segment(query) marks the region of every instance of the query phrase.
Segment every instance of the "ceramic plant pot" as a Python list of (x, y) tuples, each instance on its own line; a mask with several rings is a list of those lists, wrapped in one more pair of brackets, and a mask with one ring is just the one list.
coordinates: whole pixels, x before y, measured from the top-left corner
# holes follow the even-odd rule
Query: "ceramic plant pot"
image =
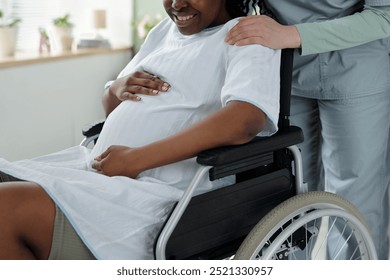
[(54, 51), (59, 52), (65, 52), (70, 51), (72, 50), (73, 40), (73, 32), (72, 28), (68, 27), (65, 27), (53, 26), (51, 34), (52, 40), (51, 44), (52, 44)]
[(15, 52), (17, 36), (17, 27), (0, 26), (0, 57), (2, 57), (13, 56)]

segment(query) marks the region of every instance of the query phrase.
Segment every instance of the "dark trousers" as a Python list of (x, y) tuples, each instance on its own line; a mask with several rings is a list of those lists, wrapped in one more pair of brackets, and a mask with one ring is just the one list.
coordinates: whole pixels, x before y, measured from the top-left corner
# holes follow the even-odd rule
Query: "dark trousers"
[(10, 182), (19, 181), (23, 181), (19, 179), (5, 173), (1, 171), (0, 172), (0, 183), (5, 182)]

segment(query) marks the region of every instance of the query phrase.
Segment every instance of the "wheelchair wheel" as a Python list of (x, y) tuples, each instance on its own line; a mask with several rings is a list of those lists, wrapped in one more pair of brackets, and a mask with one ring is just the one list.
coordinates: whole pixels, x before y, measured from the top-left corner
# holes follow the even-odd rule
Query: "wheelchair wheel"
[(268, 259), (276, 260), (285, 259), (290, 260), (297, 259), (301, 260), (314, 259), (328, 259), (332, 260), (339, 259), (349, 260), (368, 259), (376, 259), (377, 257), (374, 245), (367, 226), (360, 212), (350, 203), (344, 199), (334, 194), (326, 192), (309, 192), (292, 197), (273, 209), (253, 228), (236, 253), (234, 259)]

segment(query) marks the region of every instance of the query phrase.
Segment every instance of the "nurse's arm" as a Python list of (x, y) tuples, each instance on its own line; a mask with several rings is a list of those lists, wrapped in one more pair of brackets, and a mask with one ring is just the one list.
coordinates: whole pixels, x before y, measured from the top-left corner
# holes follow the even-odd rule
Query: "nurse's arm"
[(259, 44), (273, 49), (296, 48), (301, 48), (301, 54), (306, 55), (339, 50), (361, 45), (379, 39), (390, 37), (390, 6), (377, 6), (375, 7), (366, 5), (363, 11), (347, 16), (330, 20), (318, 22), (303, 23), (292, 25), (283, 25), (279, 23), (267, 16), (261, 15), (248, 16), (240, 19), (238, 24), (227, 34), (226, 41), (230, 44), (240, 46), (255, 44)]
[(301, 54), (304, 55), (334, 51), (349, 48), (364, 44), (378, 39), (382, 39), (390, 36), (390, 6), (377, 7), (365, 6), (364, 10), (349, 16), (327, 21), (315, 23), (304, 23), (295, 25), (301, 38)]

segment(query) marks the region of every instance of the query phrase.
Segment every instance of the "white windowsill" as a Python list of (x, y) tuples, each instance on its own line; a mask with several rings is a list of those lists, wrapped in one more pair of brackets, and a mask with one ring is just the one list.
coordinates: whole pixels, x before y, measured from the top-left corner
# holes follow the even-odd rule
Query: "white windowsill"
[(0, 57), (0, 69), (5, 68), (30, 65), (38, 63), (42, 63), (56, 61), (68, 59), (85, 56), (114, 53), (115, 52), (132, 52), (132, 47), (128, 46), (123, 47), (103, 48), (91, 48), (78, 50), (60, 53), (50, 54), (40, 54), (37, 52), (30, 52), (32, 53), (24, 52), (17, 52), (14, 56), (10, 57)]

